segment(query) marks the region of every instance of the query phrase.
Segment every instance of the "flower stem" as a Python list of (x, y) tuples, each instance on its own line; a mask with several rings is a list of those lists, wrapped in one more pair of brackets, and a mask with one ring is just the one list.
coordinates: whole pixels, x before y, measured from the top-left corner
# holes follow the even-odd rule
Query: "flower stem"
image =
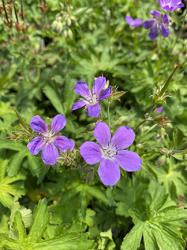
[(108, 101), (108, 105), (107, 112), (108, 118), (109, 128), (110, 126), (110, 101)]

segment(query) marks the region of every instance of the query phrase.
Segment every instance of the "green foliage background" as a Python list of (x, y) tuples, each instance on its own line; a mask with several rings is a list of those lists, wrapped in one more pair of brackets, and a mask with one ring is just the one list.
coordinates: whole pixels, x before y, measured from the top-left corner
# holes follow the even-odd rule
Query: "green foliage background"
[[(124, 16), (128, 14), (144, 19), (148, 18), (150, 10), (159, 8), (157, 1), (110, 0), (74, 0), (70, 1), (50, 0), (42, 1), (26, 0), (23, 5), (24, 21), (19, 15), (19, 25), (25, 31), (7, 27), (3, 11), (1, 12), (0, 29), (0, 58), (1, 64), (0, 73), (0, 249), (21, 250), (93, 250), (112, 250), (116, 249), (127, 250), (181, 250), (185, 249), (187, 211), (186, 213), (187, 177), (186, 173), (187, 133), (187, 73), (186, 66), (187, 44), (185, 26), (186, 10), (171, 14), (172, 21), (171, 34), (168, 40), (160, 37), (154, 43), (148, 39), (148, 32), (142, 28), (132, 29), (124, 22)], [(140, 172), (131, 174), (121, 171), (122, 178), (115, 188), (106, 188), (100, 182), (97, 175), (97, 169), (86, 165), (81, 158), (78, 151), (80, 145), (86, 140), (93, 140), (93, 130), (96, 120), (87, 117), (84, 111), (71, 112), (71, 107), (77, 97), (72, 91), (77, 80), (85, 80), (91, 85), (95, 77), (105, 75), (113, 87), (113, 95), (110, 101), (110, 124), (112, 132), (120, 125), (128, 125), (136, 131), (136, 142), (132, 148), (143, 158), (143, 164)], [(63, 160), (54, 168), (45, 167), (39, 157), (33, 157), (28, 151), (26, 145), (33, 135), (29, 129), (29, 121), (33, 115), (38, 114), (47, 120), (58, 113), (64, 114), (68, 121), (64, 133), (76, 141), (76, 148), (73, 153), (65, 155)], [(102, 107), (102, 120), (109, 122), (108, 111), (109, 104), (106, 100)], [(156, 106), (164, 105), (164, 111), (160, 114), (155, 112)], [(176, 64), (178, 68), (172, 78), (167, 81)], [(16, 0), (16, 8), (20, 10), (20, 2)], [(15, 24), (16, 20), (14, 13), (11, 17)]]

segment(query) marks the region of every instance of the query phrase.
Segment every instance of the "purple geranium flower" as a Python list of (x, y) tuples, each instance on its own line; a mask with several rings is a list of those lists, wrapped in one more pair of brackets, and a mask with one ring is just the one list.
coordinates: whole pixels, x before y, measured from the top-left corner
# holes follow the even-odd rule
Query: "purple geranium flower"
[(163, 106), (159, 106), (161, 107), (157, 107), (156, 110), (157, 113), (162, 113), (163, 111)]
[(163, 35), (161, 36), (168, 37), (169, 35), (169, 16), (167, 14), (163, 14), (163, 16), (159, 11), (153, 10), (149, 13), (153, 16), (153, 19), (148, 19), (150, 20), (145, 21), (143, 25), (145, 29), (150, 29), (150, 31), (149, 36), (151, 40), (155, 40), (160, 32)]
[(125, 19), (129, 26), (135, 28), (143, 25), (141, 24), (143, 23), (141, 19), (137, 18), (138, 19), (134, 19), (130, 16), (126, 16)]
[(182, 0), (160, 0), (159, 3), (160, 1), (160, 5), (163, 10), (168, 11), (172, 11), (172, 12), (180, 8), (183, 8), (184, 7), (184, 3), (183, 5)]
[(131, 172), (140, 170), (141, 165), (142, 161), (138, 154), (134, 152), (126, 150), (133, 142), (135, 138), (135, 134), (131, 128), (123, 126), (118, 128), (112, 137), (111, 136), (110, 130), (107, 124), (103, 122), (97, 122), (94, 132), (94, 136), (97, 140), (98, 144), (94, 142), (88, 141), (82, 144), (80, 148), (80, 152), (82, 157), (83, 157), (87, 164), (93, 165), (100, 162), (100, 165), (98, 170), (98, 174), (100, 178), (104, 185), (109, 186), (113, 186), (119, 181), (120, 177), (120, 170), (119, 166), (126, 171)]
[(102, 76), (101, 76), (97, 78), (96, 78), (93, 85), (92, 92), (89, 88), (87, 84), (88, 83), (78, 81), (76, 84), (74, 89), (75, 93), (76, 93), (83, 97), (83, 98), (73, 104), (72, 109), (73, 111), (78, 109), (84, 107), (86, 108), (89, 116), (98, 118), (100, 114), (100, 106), (99, 102), (103, 100), (108, 98), (111, 94), (111, 88), (109, 85), (106, 89), (105, 87), (106, 83), (106, 78)]
[(66, 124), (66, 120), (64, 116), (60, 114), (58, 114), (53, 118), (49, 129), (47, 125), (39, 115), (34, 116), (31, 120), (30, 122), (30, 126), (33, 131), (37, 133), (39, 135), (30, 141), (27, 146), (32, 155), (36, 155), (41, 151), (42, 151), (41, 155), (43, 162), (47, 165), (55, 165), (59, 156), (59, 154), (68, 150), (72, 151), (74, 147), (74, 141), (66, 137), (59, 134), (60, 130), (64, 128)]

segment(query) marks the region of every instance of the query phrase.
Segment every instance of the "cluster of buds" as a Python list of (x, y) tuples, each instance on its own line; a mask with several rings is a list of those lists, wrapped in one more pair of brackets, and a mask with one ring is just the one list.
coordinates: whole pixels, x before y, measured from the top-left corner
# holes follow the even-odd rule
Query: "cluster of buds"
[(63, 154), (59, 157), (58, 162), (59, 163), (66, 167), (71, 167), (73, 169), (77, 169), (77, 162), (78, 156), (80, 159), (80, 156), (78, 150), (74, 149), (73, 151), (68, 151)]
[(4, 25), (9, 28), (11, 28), (15, 27), (17, 31), (21, 32), (25, 32), (27, 29), (27, 27), (24, 22), (23, 2), (23, 0), (20, 0), (19, 3), (15, 1), (9, 0), (5, 3), (5, 2), (6, 1), (2, 0), (2, 5), (0, 5), (0, 13), (3, 17), (4, 21)]
[(67, 38), (73, 38), (72, 25), (76, 24), (76, 18), (73, 13), (73, 7), (70, 5), (59, 4), (61, 8), (60, 13), (57, 14), (55, 19), (52, 24), (52, 29), (58, 33), (62, 34)]

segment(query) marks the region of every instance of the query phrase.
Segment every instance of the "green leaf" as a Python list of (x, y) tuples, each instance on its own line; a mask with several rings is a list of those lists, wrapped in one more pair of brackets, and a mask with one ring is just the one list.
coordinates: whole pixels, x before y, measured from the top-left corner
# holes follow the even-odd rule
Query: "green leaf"
[(78, 250), (76, 249), (85, 250), (92, 250), (93, 242), (88, 240), (87, 239), (84, 235), (71, 234), (67, 234), (59, 238), (48, 240), (45, 241), (34, 245), (33, 248), (33, 250), (55, 250), (53, 249), (60, 250)]
[(48, 85), (46, 86), (45, 86), (43, 90), (45, 94), (51, 102), (54, 107), (56, 110), (58, 112), (62, 114), (64, 113), (63, 106), (62, 107), (62, 102), (59, 97), (55, 90), (50, 86)]
[(27, 155), (28, 150), (26, 148), (25, 150), (21, 150), (21, 151), (13, 155), (13, 157), (12, 157), (8, 171), (8, 175), (11, 176), (15, 176), (19, 171), (22, 165), (22, 162), (23, 160)]
[(31, 242), (37, 242), (41, 237), (43, 233), (46, 228), (48, 220), (48, 216), (47, 203), (46, 199), (42, 199), (44, 200), (40, 200), (36, 209), (35, 210), (33, 217), (33, 222), (29, 233), (28, 238)]
[(141, 223), (136, 224), (131, 231), (127, 234), (123, 240), (123, 242), (121, 246), (121, 250), (137, 250), (140, 246), (141, 241), (144, 228), (144, 223), (143, 223), (139, 222)]
[[(1, 192), (0, 199), (0, 203), (1, 203), (6, 207), (11, 208), (12, 204), (13, 206), (14, 198), (20, 198), (25, 192), (23, 188), (22, 182), (25, 178), (26, 177), (22, 175), (18, 175), (14, 177), (3, 177), (5, 178), (0, 181), (0, 194)], [(15, 183), (18, 182), (20, 183)], [(21, 184), (20, 182), (21, 180)]]
[(22, 217), (20, 212), (18, 210), (15, 215), (15, 219), (14, 217), (15, 223), (15, 227), (17, 230), (19, 236), (18, 236), (20, 241), (23, 241), (26, 235), (26, 232), (23, 221), (22, 222)]
[(25, 148), (21, 143), (5, 140), (0, 140), (0, 149), (8, 149), (18, 151), (25, 150)]

